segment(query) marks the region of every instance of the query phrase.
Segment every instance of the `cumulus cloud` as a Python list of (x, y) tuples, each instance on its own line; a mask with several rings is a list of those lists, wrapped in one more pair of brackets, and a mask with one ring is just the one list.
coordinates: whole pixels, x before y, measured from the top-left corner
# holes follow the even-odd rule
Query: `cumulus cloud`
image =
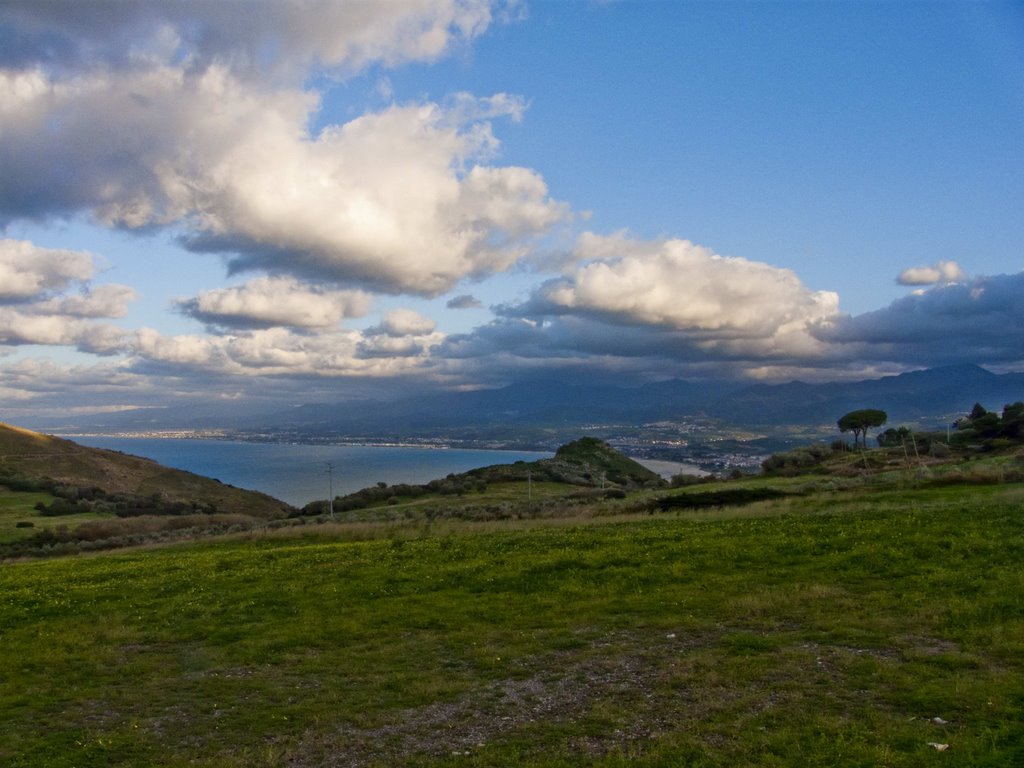
[(86, 252), (43, 248), (26, 241), (0, 238), (0, 302), (39, 298), (48, 292), (65, 290), (70, 284), (83, 282), (93, 277), (94, 265), (92, 255)]
[(443, 341), (446, 336), (435, 331), (436, 325), (434, 321), (413, 310), (407, 309), (399, 309), (387, 313), (378, 326), (367, 329), (357, 347), (359, 356), (366, 358), (407, 358), (423, 356)]
[(836, 314), (839, 296), (831, 292), (812, 292), (804, 286), (794, 272), (741, 258), (719, 256), (709, 249), (684, 240), (637, 241), (618, 236), (603, 238), (590, 234), (579, 242), (578, 253), (584, 262), (569, 278), (553, 281), (542, 288), (539, 296), (553, 308), (605, 315), (629, 323), (663, 326), (670, 329), (760, 337), (772, 336), (781, 329)]
[[(504, 270), (525, 254), (531, 240), (567, 215), (568, 207), (551, 199), (542, 177), (532, 169), (492, 165), (499, 144), (490, 123), (497, 118), (521, 120), (526, 103), (504, 93), (482, 98), (460, 93), (441, 103), (396, 104), (311, 133), (320, 108), (320, 95), (295, 81), (247, 78), (245, 73), (265, 55), (307, 67), (311, 64), (358, 68), (371, 61), (428, 60), (444, 53), (453, 37), (471, 38), (490, 22), (489, 3), (453, 0), (449, 2), (278, 4), (252, 15), (254, 27), (235, 24), (239, 5), (139, 3), (124, 6), (125, 17), (104, 28), (105, 8), (89, 3), (85, 13), (57, 4), (69, 17), (17, 4), (0, 19), (15, 36), (25, 27), (41, 30), (36, 57), (26, 54), (0, 72), (0, 119), (5, 127), (0, 149), (0, 219), (69, 215), (85, 209), (107, 226), (137, 229), (176, 225), (189, 248), (226, 254), (233, 270), (257, 269), (353, 283), (394, 293), (440, 294), (464, 277)], [(43, 32), (67, 36), (68, 71), (46, 58), (57, 48)], [(127, 36), (143, 41), (146, 54), (111, 62)]]
[(349, 281), (385, 291), (436, 295), (449, 289), (462, 278), (505, 270), (523, 255), (527, 243), (566, 215), (566, 207), (551, 200), (541, 176), (528, 169), (474, 164), (491, 153), (496, 142), (488, 122), (453, 122), (453, 114), (437, 104), (395, 106), (326, 130), (309, 142), (263, 130), (239, 141), (218, 171), (196, 235), (189, 243), (194, 249), (234, 252), (234, 269), (288, 270), (320, 279)]
[(238, 73), (257, 75), (298, 73), (314, 63), (346, 75), (377, 61), (390, 66), (410, 61), (432, 61), (444, 55), (454, 43), (480, 35), (491, 24), (495, 3), (490, 0), (391, 0), (385, 3), (348, 2), (344, 0), (292, 0), (287, 3), (261, 3), (256, 13), (250, 0), (219, 0), (215, 2), (165, 2), (161, 0), (135, 0), (126, 3), (70, 2), (36, 2), (32, 0), (13, 0), (0, 7), (0, 23), (4, 28), (0, 65), (23, 66), (39, 64), (70, 69), (99, 64), (107, 68), (135, 67), (148, 61), (174, 59), (194, 68), (204, 68), (215, 62), (228, 64)]
[(122, 317), (127, 313), (128, 304), (136, 299), (136, 292), (128, 286), (112, 284), (93, 287), (89, 285), (95, 269), (93, 257), (86, 252), (42, 248), (27, 241), (0, 239), (0, 345), (13, 346), (31, 344), (75, 347), (82, 351), (105, 355), (117, 353), (125, 348), (126, 335), (123, 331), (109, 324), (94, 322), (98, 319)]
[(566, 277), (548, 281), (522, 306), (500, 308), (503, 315), (541, 319), (572, 315), (617, 328), (637, 327), (666, 348), (700, 350), (702, 354), (723, 356), (812, 357), (823, 353), (823, 344), (808, 332), (808, 326), (838, 314), (838, 295), (830, 292), (808, 290), (792, 271), (740, 258), (724, 257), (686, 240), (638, 241), (619, 235), (605, 237), (589, 234), (580, 238), (575, 256), (580, 265)]
[(522, 304), (497, 307), (498, 318), (469, 333), (447, 337), (436, 353), (453, 370), (472, 377), (514, 376), (516, 371), (557, 371), (563, 374), (609, 375), (634, 381), (679, 376), (734, 376), (756, 367), (768, 378), (770, 369), (781, 371), (837, 365), (834, 346), (811, 333), (818, 323), (838, 315), (838, 298), (834, 293), (810, 291), (793, 272), (740, 258), (725, 258), (685, 240), (632, 240), (622, 233), (605, 237), (589, 233), (581, 236), (570, 259), (575, 266), (563, 277), (545, 282)]
[(401, 309), (387, 313), (380, 324), (362, 331), (334, 327), (311, 329), (277, 327), (235, 330), (211, 336), (188, 334), (168, 336), (150, 328), (139, 329), (131, 346), (135, 366), (151, 365), (180, 366), (202, 374), (217, 375), (296, 377), (387, 377), (417, 372), (434, 366), (430, 352), (446, 337), (435, 329), (435, 322), (412, 310)]
[(446, 303), (446, 307), (450, 309), (467, 309), (480, 308), (484, 305), (480, 301), (470, 294), (463, 294), (454, 297)]
[(474, 100), (475, 111), (463, 100), (448, 108), (435, 103), (392, 106), (310, 135), (306, 129), (319, 102), (314, 93), (281, 89), (268, 94), (247, 89), (218, 66), (191, 77), (170, 66), (120, 74), (101, 72), (65, 83), (52, 81), (40, 72), (0, 73), (0, 106), (6, 130), (0, 149), (0, 172), (9, 182), (0, 189), (0, 216), (34, 216), (88, 209), (107, 225), (134, 228), (183, 224), (190, 248), (228, 253), (235, 269), (260, 268), (361, 283), (388, 291), (438, 294), (465, 276), (504, 270), (524, 254), (524, 245), (567, 215), (567, 207), (552, 200), (540, 175), (526, 168), (485, 166), (498, 144), (488, 118), (499, 115), (514, 116), (523, 108), (518, 100), (502, 97)]
[(899, 284), (911, 286), (922, 286), (958, 282), (966, 279), (967, 275), (955, 261), (945, 260), (939, 262), (932, 266), (915, 267), (906, 269), (900, 273), (897, 279)]
[(854, 316), (840, 314), (832, 296), (808, 291), (790, 272), (740, 259), (724, 259), (682, 240), (643, 244), (638, 251), (620, 236), (588, 240), (578, 255), (598, 258), (583, 262), (568, 278), (547, 282), (524, 304), (499, 308), (499, 318), (471, 332), (447, 337), (438, 354), (467, 375), (513, 375), (514, 370), (584, 370), (620, 373), (634, 379), (702, 375), (718, 377), (743, 376), (774, 380), (865, 377), (866, 372), (892, 373), (911, 368), (971, 362), (1003, 369), (1024, 367), (1024, 336), (1015, 330), (1024, 327), (1024, 273), (980, 277), (938, 285), (902, 298), (883, 309)]
[(263, 277), (254, 279), (242, 285), (203, 292), (194, 298), (178, 302), (178, 308), (182, 313), (209, 324), (218, 326), (253, 327), (287, 326), (305, 328), (329, 328), (335, 326), (344, 318), (361, 317), (368, 311), (372, 299), (369, 294), (360, 291), (330, 290), (314, 286), (286, 277)]
[(407, 309), (399, 309), (387, 313), (378, 327), (371, 332), (376, 333), (382, 333), (389, 336), (395, 337), (413, 335), (422, 335), (431, 333), (435, 327), (434, 321), (413, 310)]
[(29, 344), (63, 346), (71, 346), (85, 352), (103, 355), (115, 354), (125, 350), (127, 337), (123, 330), (109, 324), (96, 323), (73, 317), (41, 314), (12, 307), (0, 307), (0, 344), (14, 346)]
[(134, 395), (147, 388), (147, 382), (140, 377), (129, 374), (121, 362), (107, 362), (86, 366), (70, 366), (58, 365), (52, 361), (30, 357), (18, 360), (0, 368), (0, 391), (5, 399), (24, 401), (40, 398), (58, 398), (51, 401), (56, 408), (67, 409), (69, 400), (67, 394), (73, 391), (79, 402), (84, 395), (118, 392), (118, 397), (123, 397), (129, 392)]
[(132, 287), (118, 284), (106, 284), (93, 288), (83, 289), (79, 294), (56, 298), (35, 304), (32, 310), (38, 313), (67, 315), (71, 317), (88, 318), (120, 318), (127, 314), (129, 304), (137, 300), (137, 293)]

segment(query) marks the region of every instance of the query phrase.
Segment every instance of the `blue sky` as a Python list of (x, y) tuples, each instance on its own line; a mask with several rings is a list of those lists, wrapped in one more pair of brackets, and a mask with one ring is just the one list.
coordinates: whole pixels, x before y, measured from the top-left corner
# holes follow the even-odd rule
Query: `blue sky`
[(208, 401), (286, 403), (336, 400), (416, 386), (497, 387), (523, 377), (599, 378), (632, 383), (661, 378), (779, 380), (864, 378), (934, 365), (971, 361), (999, 370), (1024, 370), (1024, 214), (1024, 12), (1019, 4), (965, 3), (411, 2), (360, 4), (312, 0), (304, 3), (5, 3), (0, 9), (0, 316), (0, 396), (11, 421), (60, 407), (76, 413)]

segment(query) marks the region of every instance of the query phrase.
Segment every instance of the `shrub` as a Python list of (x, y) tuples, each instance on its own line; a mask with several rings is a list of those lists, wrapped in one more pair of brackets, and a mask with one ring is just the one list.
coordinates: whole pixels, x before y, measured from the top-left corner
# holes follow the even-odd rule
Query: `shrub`
[(707, 482), (706, 477), (683, 473), (672, 475), (670, 482), (671, 487), (676, 488), (685, 487), (702, 483)]
[(831, 450), (819, 444), (817, 444), (779, 454), (772, 455), (762, 463), (762, 469), (767, 474), (798, 474), (810, 468), (817, 467)]
[(728, 506), (739, 506), (761, 501), (776, 499), (791, 495), (774, 488), (730, 488), (726, 489), (699, 493), (679, 494), (662, 497), (656, 501), (657, 507), (663, 511), (674, 509), (695, 509)]

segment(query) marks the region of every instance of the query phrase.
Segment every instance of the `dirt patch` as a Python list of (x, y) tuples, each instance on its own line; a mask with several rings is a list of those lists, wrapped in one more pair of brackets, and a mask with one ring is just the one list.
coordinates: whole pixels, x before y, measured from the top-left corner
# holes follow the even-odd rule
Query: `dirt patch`
[(694, 700), (693, 692), (673, 683), (678, 657), (715, 643), (719, 633), (685, 637), (676, 633), (662, 633), (642, 638), (627, 634), (604, 638), (585, 649), (555, 654), (532, 674), (492, 681), (452, 701), (434, 703), (400, 712), (389, 724), (374, 728), (343, 727), (330, 734), (309, 731), (286, 763), (293, 768), (330, 767), (360, 768), (364, 766), (400, 764), (416, 755), (435, 758), (453, 755), (469, 755), (492, 742), (513, 739), (528, 741), (530, 734), (552, 724), (566, 725), (564, 747), (582, 757), (597, 757), (615, 752), (635, 752), (637, 746), (679, 726), (680, 709)]

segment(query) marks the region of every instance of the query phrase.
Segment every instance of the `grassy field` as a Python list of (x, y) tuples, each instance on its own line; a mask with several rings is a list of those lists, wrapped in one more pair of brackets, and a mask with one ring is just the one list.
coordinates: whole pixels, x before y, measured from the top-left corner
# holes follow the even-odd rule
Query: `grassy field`
[(51, 503), (54, 497), (48, 493), (40, 492), (12, 492), (0, 489), (0, 544), (29, 537), (40, 524), (45, 524), (43, 519), (35, 509), (36, 502), (41, 502), (45, 504)]
[[(1024, 766), (1024, 488), (1019, 483), (913, 489), (885, 488), (812, 493), (738, 507), (615, 519), (319, 525), (205, 543), (1, 565), (0, 582), (0, 763), (6, 766), (622, 766)], [(787, 478), (778, 487), (797, 488), (800, 479)]]

